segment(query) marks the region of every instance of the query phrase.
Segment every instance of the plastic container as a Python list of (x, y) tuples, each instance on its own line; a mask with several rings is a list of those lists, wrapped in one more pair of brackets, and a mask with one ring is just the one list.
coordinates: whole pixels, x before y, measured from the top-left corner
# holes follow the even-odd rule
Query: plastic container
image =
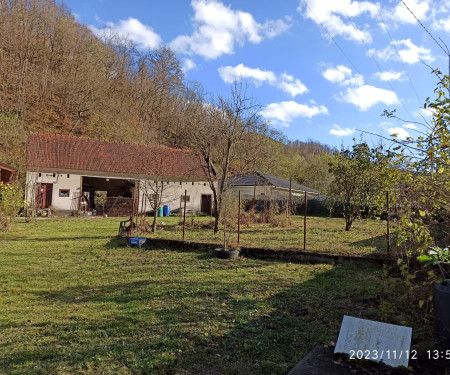
[(163, 216), (166, 217), (170, 216), (170, 207), (168, 205), (164, 205), (163, 208)]
[(163, 207), (159, 207), (158, 209), (158, 213), (157, 215), (158, 217), (162, 217), (163, 215)]
[(129, 246), (132, 247), (138, 247), (140, 248), (146, 243), (147, 239), (145, 238), (138, 237), (134, 237), (129, 239)]
[(449, 315), (450, 307), (450, 285), (446, 285), (439, 283), (435, 283), (433, 290), (433, 298), (435, 327), (435, 331), (442, 348), (442, 349), (446, 350), (450, 350), (450, 313)]

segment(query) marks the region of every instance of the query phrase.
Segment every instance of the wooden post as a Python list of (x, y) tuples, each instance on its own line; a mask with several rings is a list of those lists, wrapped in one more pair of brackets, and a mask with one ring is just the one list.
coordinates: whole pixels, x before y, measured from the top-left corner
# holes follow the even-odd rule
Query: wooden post
[(81, 202), (82, 202), (83, 186), (83, 176), (81, 176), (80, 179), (80, 188), (79, 205), (79, 212), (81, 215), (82, 207)]
[(146, 198), (144, 194), (142, 194), (141, 207), (140, 225), (144, 225), (145, 219), (145, 214)]
[(389, 199), (389, 191), (386, 191), (386, 201), (387, 219), (387, 250), (388, 256), (390, 253), (390, 224)]
[(307, 209), (307, 193), (305, 190), (304, 203), (305, 201), (304, 216), (304, 241), (303, 248), (305, 252), (306, 250), (306, 227)]
[(252, 211), (254, 215), (255, 212), (255, 207), (256, 191), (256, 181), (255, 179), (254, 187), (254, 191), (252, 203)]
[(132, 191), (132, 211), (131, 215), (130, 232), (130, 236), (134, 235), (133, 234), (134, 229), (134, 225), (135, 207), (135, 197), (136, 183)]
[(180, 196), (180, 200), (179, 215), (179, 224), (181, 224), (182, 212), (182, 199), (181, 197), (183, 196)]
[(184, 204), (183, 221), (183, 232), (182, 236), (183, 242), (185, 239), (185, 230), (186, 214), (186, 208), (187, 194), (187, 190), (185, 190), (184, 199)]
[(213, 201), (213, 196), (211, 195), (209, 195), (210, 199), (209, 198), (210, 218), (210, 225), (212, 225), (212, 217)]
[(241, 191), (239, 190), (238, 207), (238, 225), (237, 242), (238, 247), (240, 243), (240, 221), (241, 203)]
[(288, 207), (288, 212), (289, 214), (292, 213), (292, 177), (290, 177), (289, 186), (289, 190)]

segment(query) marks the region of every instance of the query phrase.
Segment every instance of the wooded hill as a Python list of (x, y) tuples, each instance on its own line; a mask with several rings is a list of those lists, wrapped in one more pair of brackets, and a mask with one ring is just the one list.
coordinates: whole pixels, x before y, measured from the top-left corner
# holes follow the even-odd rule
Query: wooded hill
[[(146, 51), (139, 50), (128, 40), (113, 34), (96, 36), (87, 27), (77, 23), (68, 9), (51, 0), (0, 0), (0, 99), (0, 160), (24, 169), (26, 136), (31, 132), (40, 132), (87, 136), (99, 139), (165, 145), (178, 148), (191, 147), (192, 131), (205, 118), (204, 113), (210, 102), (199, 84), (185, 81), (183, 72), (175, 54), (168, 48)], [(329, 153), (329, 147), (312, 142), (296, 142), (284, 143), (266, 137), (274, 134), (270, 132), (263, 136), (249, 135), (248, 142), (258, 143), (258, 153), (264, 156), (260, 167), (284, 177), (294, 177), (297, 181), (322, 190), (329, 179), (325, 154)], [(231, 167), (240, 171), (247, 166), (235, 164)], [(322, 170), (321, 174), (311, 171), (312, 166)]]

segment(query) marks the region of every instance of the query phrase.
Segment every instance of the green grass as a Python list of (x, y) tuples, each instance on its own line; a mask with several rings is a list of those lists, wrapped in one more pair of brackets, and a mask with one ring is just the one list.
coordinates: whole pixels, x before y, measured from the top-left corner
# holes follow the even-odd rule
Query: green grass
[[(376, 254), (386, 254), (386, 224), (378, 220), (366, 220), (356, 221), (349, 232), (345, 232), (344, 228), (345, 224), (344, 220), (340, 218), (316, 217), (307, 217), (307, 233), (306, 251), (339, 254), (364, 256)], [(259, 224), (241, 225), (240, 246), (265, 247), (279, 250), (288, 249), (296, 249), (303, 250), (303, 217), (292, 216), (290, 227), (273, 227), (269, 224)], [(194, 226), (190, 226), (193, 218), (187, 218), (187, 224), (185, 236), (186, 241), (210, 242), (219, 244), (223, 243), (223, 231), (214, 236), (212, 229), (208, 228), (202, 228), (195, 223), (203, 223), (207, 224), (211, 221), (209, 217), (193, 217)], [(159, 219), (161, 229), (154, 234), (144, 234), (148, 236), (154, 236), (158, 238), (175, 239), (182, 239), (182, 227), (179, 223), (179, 217), (164, 217)], [(229, 230), (228, 235), (231, 242), (237, 243), (237, 228)]]
[(403, 283), (396, 279), (384, 280), (380, 269), (351, 266), (306, 265), (245, 259), (226, 261), (213, 258), (207, 253), (179, 252), (162, 249), (150, 250), (122, 247), (116, 237), (118, 219), (46, 219), (28, 223), (17, 223), (12, 232), (0, 233), (0, 374), (285, 374), (313, 347), (336, 341), (343, 314), (393, 322), (407, 321), (403, 306), (397, 306), (399, 297), (404, 293)]

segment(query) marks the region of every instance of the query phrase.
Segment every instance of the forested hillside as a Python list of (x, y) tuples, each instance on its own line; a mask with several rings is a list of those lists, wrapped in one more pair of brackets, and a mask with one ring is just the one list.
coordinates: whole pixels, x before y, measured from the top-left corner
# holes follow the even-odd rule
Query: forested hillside
[[(186, 82), (177, 57), (169, 48), (147, 51), (138, 50), (130, 41), (113, 34), (96, 36), (86, 27), (76, 22), (70, 11), (50, 0), (0, 0), (0, 160), (18, 166), (23, 172), (24, 166), (26, 136), (30, 132), (42, 132), (84, 136), (108, 140), (127, 141), (151, 144), (161, 144), (178, 148), (195, 147), (195, 131), (215, 131), (204, 121), (212, 119), (205, 114), (210, 108), (205, 103), (211, 103), (199, 84)], [(248, 154), (241, 160), (232, 160), (231, 171), (258, 168), (286, 177), (292, 177), (302, 183), (310, 183), (313, 188), (324, 188), (323, 179), (309, 169), (314, 165), (319, 165), (326, 171), (328, 147), (312, 142), (292, 142), (287, 146), (281, 142), (269, 140), (275, 135), (266, 128), (258, 137), (250, 133), (244, 137), (247, 147), (235, 144)], [(248, 159), (259, 163), (247, 163)], [(220, 97), (215, 103), (222, 103)]]

